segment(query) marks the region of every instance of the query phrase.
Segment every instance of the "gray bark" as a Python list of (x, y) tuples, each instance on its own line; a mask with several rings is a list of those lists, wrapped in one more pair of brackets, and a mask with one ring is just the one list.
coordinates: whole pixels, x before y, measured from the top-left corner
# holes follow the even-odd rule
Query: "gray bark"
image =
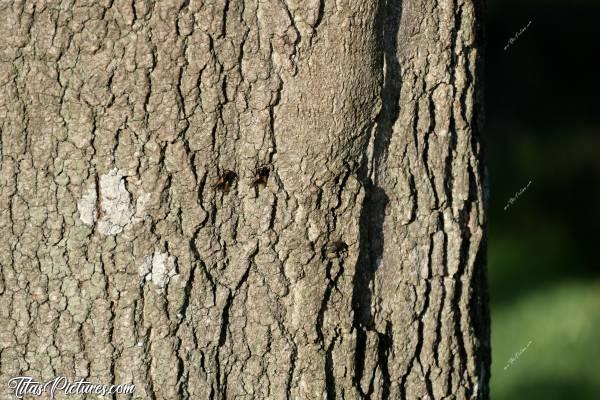
[[(487, 399), (490, 361), (485, 269), (485, 189), (480, 140), (480, 7), (476, 0), (348, 0), (66, 1), (0, 1), (0, 14), (0, 387), (6, 399), (8, 379), (23, 374), (44, 381), (59, 375), (102, 383), (136, 384), (136, 399)], [(257, 175), (259, 167), (268, 167), (268, 178)]]

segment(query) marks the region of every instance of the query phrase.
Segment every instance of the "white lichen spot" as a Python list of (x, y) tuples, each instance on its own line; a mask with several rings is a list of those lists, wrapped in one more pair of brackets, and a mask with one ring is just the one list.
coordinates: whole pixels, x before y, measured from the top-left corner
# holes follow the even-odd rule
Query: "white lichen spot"
[(145, 278), (146, 281), (151, 281), (160, 288), (164, 288), (171, 278), (176, 275), (175, 264), (175, 258), (166, 252), (161, 253), (159, 252), (155, 252), (151, 255), (145, 256), (143, 262), (140, 266), (139, 271), (141, 276)]
[(85, 192), (83, 196), (79, 201), (77, 205), (81, 220), (84, 224), (92, 226), (96, 220), (96, 210), (97, 194), (95, 188), (92, 186)]
[(123, 173), (117, 169), (113, 169), (106, 174), (100, 176), (98, 183), (98, 187), (91, 185), (84, 194), (78, 203), (78, 209), (81, 221), (85, 224), (92, 226), (96, 224), (99, 232), (104, 235), (115, 235), (121, 233), (127, 225), (139, 222), (144, 219), (146, 205), (150, 198), (150, 194), (146, 193), (142, 193), (138, 198), (134, 207), (132, 204), (131, 195), (127, 189)]
[(150, 279), (149, 276), (151, 269), (153, 255), (145, 255), (142, 263), (139, 267), (139, 272), (140, 276), (145, 277), (147, 281), (148, 280)]
[(145, 217), (146, 213), (145, 214), (146, 207), (150, 199), (150, 194), (148, 193), (142, 192), (139, 196), (136, 202), (135, 210), (135, 214), (133, 218), (133, 222), (140, 222)]
[(114, 169), (107, 174), (102, 175), (99, 180), (100, 192), (100, 205), (102, 208), (102, 215), (98, 222), (98, 228), (99, 232), (105, 235), (114, 235), (122, 232), (125, 226), (130, 223), (134, 212), (131, 203), (131, 197), (126, 187), (124, 177), (120, 170)]

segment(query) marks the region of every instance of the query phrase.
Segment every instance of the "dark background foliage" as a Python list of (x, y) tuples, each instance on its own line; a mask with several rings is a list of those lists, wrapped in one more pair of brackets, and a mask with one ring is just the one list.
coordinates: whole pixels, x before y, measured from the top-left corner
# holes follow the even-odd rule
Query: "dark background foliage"
[[(600, 37), (600, 2), (591, 0), (499, 0), (487, 3), (486, 94), (486, 121), (485, 132), (490, 185), (489, 222), (489, 269), (492, 309), (492, 343), (493, 349), (492, 400), (525, 399), (600, 399), (600, 271), (598, 267), (598, 239), (600, 195), (600, 114), (597, 109), (600, 81), (597, 77), (599, 67), (596, 54)], [(505, 210), (508, 201), (531, 182), (530, 186)], [(504, 51), (510, 40), (530, 22), (530, 26)]]

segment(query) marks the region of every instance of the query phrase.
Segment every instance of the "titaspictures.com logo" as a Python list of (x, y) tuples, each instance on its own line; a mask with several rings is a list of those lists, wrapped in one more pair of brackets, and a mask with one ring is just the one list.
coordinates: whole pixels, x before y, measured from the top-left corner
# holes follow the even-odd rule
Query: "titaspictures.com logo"
[(8, 389), (14, 395), (16, 399), (22, 399), (26, 396), (40, 396), (44, 394), (48, 394), (48, 398), (53, 400), (57, 394), (61, 392), (67, 395), (74, 395), (91, 394), (99, 396), (111, 396), (115, 394), (133, 394), (135, 391), (135, 385), (131, 384), (121, 384), (115, 385), (99, 384), (86, 381), (82, 378), (71, 383), (66, 377), (57, 377), (42, 383), (30, 377), (22, 376), (12, 378), (8, 382)]

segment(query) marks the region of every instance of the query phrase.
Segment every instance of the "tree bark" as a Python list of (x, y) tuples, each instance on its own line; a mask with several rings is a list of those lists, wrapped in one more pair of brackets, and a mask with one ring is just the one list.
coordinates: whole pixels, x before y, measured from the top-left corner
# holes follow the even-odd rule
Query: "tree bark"
[(135, 384), (135, 395), (115, 398), (172, 399), (487, 399), (490, 357), (485, 268), (485, 189), (480, 140), (481, 7), (476, 0), (332, 0), (83, 1), (0, 1), (0, 268), (0, 384), (6, 397), (9, 378), (24, 375), (43, 381), (59, 376), (102, 383)]

